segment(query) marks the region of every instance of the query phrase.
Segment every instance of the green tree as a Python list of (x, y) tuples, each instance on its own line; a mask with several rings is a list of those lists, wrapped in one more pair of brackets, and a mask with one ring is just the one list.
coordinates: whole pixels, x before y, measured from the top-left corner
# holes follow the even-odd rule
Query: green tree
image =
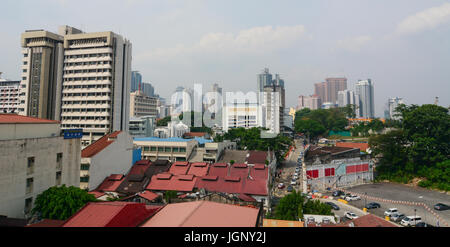
[(331, 211), (331, 206), (323, 203), (318, 200), (309, 200), (299, 192), (298, 192), (294, 191), (281, 198), (279, 203), (275, 209), (273, 218), (281, 220), (296, 220), (303, 219), (304, 214), (329, 215), (334, 215)]
[(319, 122), (315, 120), (309, 119), (305, 119), (303, 120), (296, 121), (295, 130), (297, 132), (306, 133), (311, 138), (315, 138), (326, 133), (326, 128)]
[(177, 192), (175, 191), (166, 191), (164, 194), (165, 201), (168, 203), (170, 203), (171, 199), (177, 198)]
[(58, 187), (57, 186), (51, 187), (37, 196), (34, 207), (32, 211), (33, 213), (37, 213), (41, 218), (50, 219), (65, 220), (71, 216), (84, 206), (86, 203), (96, 201), (95, 196), (77, 187), (72, 186), (68, 187), (64, 185)]
[(167, 117), (157, 120), (157, 126), (166, 126), (169, 124), (167, 123), (171, 121), (171, 116), (167, 116)]

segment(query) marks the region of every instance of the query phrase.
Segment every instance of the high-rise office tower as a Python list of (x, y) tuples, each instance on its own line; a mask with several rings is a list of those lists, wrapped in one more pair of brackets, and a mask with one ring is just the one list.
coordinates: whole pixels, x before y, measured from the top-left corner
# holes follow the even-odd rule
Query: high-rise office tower
[(152, 116), (156, 118), (158, 114), (157, 103), (158, 99), (155, 97), (145, 95), (142, 91), (137, 91), (130, 93), (130, 116), (133, 117)]
[(346, 90), (347, 88), (347, 79), (345, 78), (326, 78), (326, 82), (325, 80), (326, 86), (325, 90), (326, 98), (326, 102), (330, 102), (334, 104), (338, 103), (337, 102), (338, 95), (338, 91)]
[(266, 112), (265, 115), (266, 119), (265, 122), (266, 126), (271, 132), (276, 133), (280, 133), (280, 127), (284, 126), (284, 119), (285, 97), (285, 91), (284, 86), (276, 85), (269, 86), (264, 86), (263, 99), (262, 103)]
[(151, 97), (155, 96), (154, 93), (154, 88), (151, 83), (149, 83), (143, 82), (141, 85), (141, 89), (142, 93), (146, 95), (147, 96)]
[(298, 103), (297, 110), (302, 110), (300, 109), (308, 108), (311, 110), (313, 110), (320, 109), (322, 105), (322, 102), (318, 95), (305, 96), (301, 95), (298, 98)]
[(355, 98), (355, 92), (351, 90), (344, 90), (338, 92), (338, 106), (340, 107), (344, 107), (348, 105), (355, 105), (357, 104)]
[(325, 82), (321, 82), (319, 83), (315, 83), (314, 86), (314, 95), (318, 95), (316, 96), (320, 99), (321, 103), (324, 102), (326, 102), (326, 92), (325, 94), (326, 88), (326, 84)]
[[(272, 79), (272, 74), (269, 73), (269, 69), (267, 68), (265, 68), (262, 72), (262, 73), (257, 75), (257, 87), (259, 92), (263, 92), (264, 91), (264, 87), (267, 86), (271, 85), (273, 80)], [(284, 82), (283, 83), (284, 85)]]
[(130, 105), (131, 58), (131, 42), (112, 32), (99, 32), (95, 33), (68, 34), (64, 36), (64, 64), (61, 119), (62, 129), (83, 128), (82, 146), (86, 146), (108, 133), (118, 130), (128, 131)]
[(280, 86), (284, 88), (284, 80), (280, 78), (280, 75), (279, 74), (275, 74), (275, 78), (272, 82), (273, 86), (274, 85)]
[(132, 71), (131, 74), (131, 86), (130, 88), (131, 92), (134, 92), (139, 90), (139, 86), (142, 82), (142, 75), (137, 71)]
[(20, 92), (19, 96), (20, 104), (18, 111), (19, 115), (35, 117), (54, 120), (59, 120), (61, 103), (61, 93), (63, 66), (62, 67), (63, 51), (63, 36), (43, 30), (29, 30), (22, 33), (21, 37), (22, 55), (23, 55), (21, 68), (22, 72), (22, 79), (20, 85)]
[(396, 114), (395, 109), (401, 104), (405, 104), (402, 98), (396, 97), (392, 98), (391, 97), (388, 101), (388, 109), (389, 115), (387, 116), (391, 119), (395, 119), (396, 120), (400, 118), (400, 117), (395, 116)]
[(360, 106), (360, 116), (366, 118), (374, 118), (375, 113), (374, 104), (374, 88), (371, 79), (366, 79), (368, 80), (358, 80), (357, 84), (356, 85), (356, 92), (359, 96)]

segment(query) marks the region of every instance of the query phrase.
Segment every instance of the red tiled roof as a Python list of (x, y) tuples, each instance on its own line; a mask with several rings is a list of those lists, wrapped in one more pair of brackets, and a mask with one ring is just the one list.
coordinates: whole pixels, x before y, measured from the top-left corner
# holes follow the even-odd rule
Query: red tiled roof
[(364, 152), (369, 148), (369, 144), (367, 143), (363, 143), (345, 142), (336, 142), (336, 147), (343, 147), (354, 148), (358, 148), (361, 150), (359, 151), (364, 151)]
[(190, 167), (190, 164), (187, 162), (183, 162), (179, 161), (174, 163), (173, 163), (169, 170), (169, 172), (175, 175), (182, 175), (186, 174)]
[(265, 164), (268, 154), (266, 151), (250, 151), (249, 154), (249, 156), (246, 161), (247, 161), (248, 164), (252, 164), (259, 163)]
[(214, 192), (233, 193), (237, 193), (236, 194), (241, 192), (242, 182), (238, 181), (238, 182), (227, 180), (223, 177), (219, 177), (218, 176), (216, 180), (212, 179), (216, 177), (209, 176), (207, 176), (202, 178), (198, 178), (195, 187), (199, 189), (204, 189), (210, 192)]
[(57, 220), (47, 219), (43, 219), (43, 220), (37, 223), (32, 224), (27, 226), (28, 227), (59, 227), (63, 225), (65, 221), (63, 220)]
[(207, 175), (209, 170), (209, 166), (207, 163), (203, 162), (200, 162), (196, 163), (192, 163), (187, 173), (187, 174), (191, 174), (197, 176), (205, 176)]
[(241, 193), (238, 198), (244, 201), (249, 202), (254, 202), (257, 200), (252, 197), (248, 195)]
[(266, 196), (268, 195), (267, 180), (256, 180), (246, 179), (248, 180), (244, 180), (243, 186), (241, 192), (249, 195), (255, 195)]
[(53, 120), (49, 120), (40, 118), (25, 116), (14, 114), (8, 114), (0, 113), (0, 124), (14, 124), (18, 123), (23, 124), (33, 124), (40, 123), (44, 124), (53, 123), (59, 123), (59, 121)]
[(139, 194), (137, 195), (149, 201), (152, 201), (158, 198), (159, 196), (159, 195), (150, 191), (145, 191), (141, 193), (137, 193)]
[(228, 168), (227, 164), (223, 163), (218, 163), (211, 165), (209, 169), (208, 175), (210, 175), (224, 177), (228, 175)]
[(114, 140), (109, 140), (109, 138), (113, 138), (118, 136), (117, 135), (121, 133), (121, 131), (116, 131), (114, 132), (106, 135), (102, 137), (90, 145), (85, 148), (81, 151), (81, 157), (86, 158), (92, 157), (114, 142)]
[(87, 204), (65, 222), (63, 227), (135, 227), (152, 215), (155, 214), (160, 207), (148, 207), (143, 203), (139, 203), (116, 201), (118, 202), (90, 202)]
[(87, 193), (94, 195), (96, 199), (97, 198), (98, 198), (106, 194), (103, 192), (97, 191), (93, 190), (95, 191), (91, 191)]
[(151, 218), (140, 226), (145, 227), (255, 227), (258, 219), (259, 209), (252, 208), (220, 203), (208, 201), (194, 201), (196, 202), (175, 203), (167, 205)]
[(127, 175), (138, 174), (144, 175), (147, 169), (151, 166), (151, 162), (147, 161), (147, 162), (138, 161), (132, 166)]
[(230, 176), (235, 177), (247, 178), (248, 176), (248, 172), (249, 172), (247, 164), (233, 164), (230, 169)]
[(96, 188), (96, 191), (105, 192), (112, 192), (116, 191), (119, 186), (123, 181), (124, 179), (124, 175), (122, 174), (113, 174), (108, 177)]
[(268, 178), (268, 167), (267, 167), (263, 164), (255, 164), (255, 166), (250, 168), (250, 175), (253, 179), (258, 180), (267, 180)]
[(146, 189), (148, 190), (161, 191), (173, 191), (188, 192), (192, 192), (196, 183), (197, 178), (192, 175), (174, 175), (169, 178), (161, 179), (158, 177), (154, 177), (157, 176), (161, 176), (161, 174), (160, 174), (152, 177), (152, 178)]

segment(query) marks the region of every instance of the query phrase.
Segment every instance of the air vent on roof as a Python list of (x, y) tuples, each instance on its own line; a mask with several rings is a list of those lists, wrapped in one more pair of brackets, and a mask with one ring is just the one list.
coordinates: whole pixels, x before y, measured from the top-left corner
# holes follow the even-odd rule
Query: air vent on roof
[(202, 180), (209, 181), (217, 181), (218, 180), (218, 176), (206, 176), (202, 178)]
[(192, 181), (194, 176), (192, 175), (180, 175), (178, 179), (178, 180), (185, 181)]
[(196, 163), (195, 162), (194, 167), (206, 167), (207, 164), (205, 163)]
[(169, 180), (172, 176), (172, 174), (168, 173), (160, 173), (162, 174), (158, 174), (156, 175), (158, 180)]
[(235, 182), (239, 182), (240, 181), (240, 177), (225, 177), (225, 181)]

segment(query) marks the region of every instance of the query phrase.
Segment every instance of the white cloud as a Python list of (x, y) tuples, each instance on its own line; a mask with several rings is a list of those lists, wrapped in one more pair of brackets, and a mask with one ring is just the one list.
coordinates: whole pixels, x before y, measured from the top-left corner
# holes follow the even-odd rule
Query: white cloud
[(360, 35), (362, 36), (358, 36), (340, 40), (337, 43), (338, 47), (345, 50), (353, 52), (357, 52), (361, 50), (362, 47), (372, 40), (371, 36), (365, 35)]
[(398, 24), (397, 29), (397, 33), (402, 34), (414, 33), (429, 29), (433, 29), (439, 25), (450, 21), (450, 3), (445, 3), (442, 5), (437, 7), (433, 7), (417, 13), (413, 15), (406, 18)]
[(303, 25), (297, 25), (295, 26), (287, 26), (275, 27), (269, 26), (259, 27), (243, 30), (236, 34), (219, 32), (215, 33), (209, 33), (205, 35), (197, 42), (191, 45), (180, 44), (174, 47), (156, 49), (144, 54), (136, 56), (138, 60), (163, 60), (173, 58), (180, 55), (199, 54), (205, 55), (208, 54), (232, 55), (253, 54), (263, 54), (292, 46), (297, 41), (305, 37), (305, 29)]

